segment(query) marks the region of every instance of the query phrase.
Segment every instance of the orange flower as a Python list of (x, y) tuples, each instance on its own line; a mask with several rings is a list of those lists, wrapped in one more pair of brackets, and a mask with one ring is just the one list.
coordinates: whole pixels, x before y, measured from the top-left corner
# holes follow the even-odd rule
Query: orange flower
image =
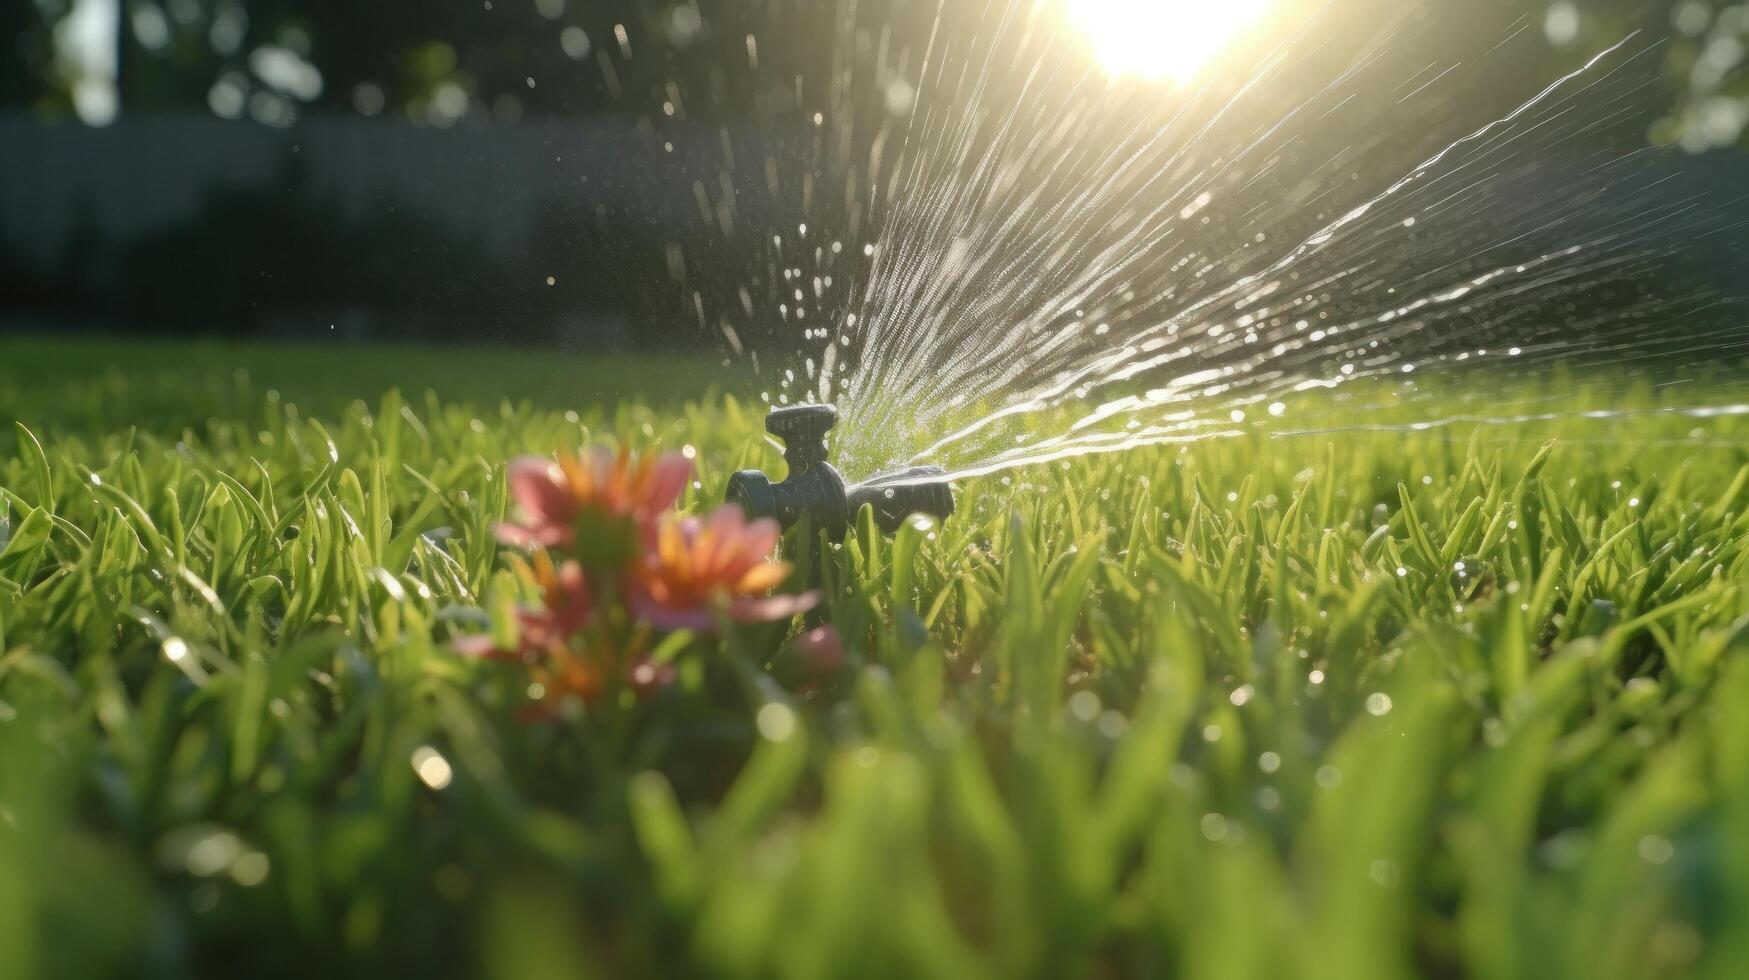
[[(600, 666), (587, 656), (566, 651), (549, 657), (533, 666), (530, 673), (535, 685), (539, 685), (537, 698), (545, 705), (559, 705), (572, 696), (586, 703), (594, 701), (604, 690), (605, 680)], [(541, 717), (552, 709), (532, 706), (530, 717)]]
[(722, 506), (703, 522), (692, 518), (666, 521), (658, 528), (655, 542), (637, 573), (630, 600), (634, 613), (661, 629), (715, 630), (720, 614), (739, 622), (768, 622), (785, 619), (812, 608), (819, 601), (815, 592), (799, 596), (769, 596), (770, 591), (787, 579), (791, 566), (772, 557), (781, 533), (778, 523), (768, 518), (748, 522), (740, 507)]
[[(571, 560), (555, 567), (544, 551), (538, 551), (521, 569), (541, 589), (542, 603), (518, 610), (518, 641), (514, 649), (502, 649), (490, 635), (465, 637), (455, 643), (455, 649), (463, 655), (520, 662), (528, 668), (531, 696), (546, 706), (558, 705), (571, 696), (590, 703), (603, 693), (615, 671), (624, 670), (623, 682), (640, 697), (650, 696), (674, 681), (678, 672), (670, 665), (653, 663), (646, 655), (602, 654), (603, 649), (615, 649), (603, 630), (596, 628), (594, 601), (580, 563)], [(536, 707), (529, 717), (545, 717), (548, 707)]]
[(537, 552), (532, 565), (525, 566), (525, 571), (541, 589), (542, 601), (539, 606), (518, 609), (518, 647), (514, 650), (501, 649), (489, 635), (467, 637), (457, 642), (456, 649), (466, 655), (533, 662), (544, 657), (558, 657), (571, 654), (571, 641), (586, 628), (593, 615), (593, 600), (581, 565), (573, 560), (556, 567), (544, 552)]
[[(509, 464), (507, 478), (510, 494), (522, 512), (522, 522), (499, 525), (499, 540), (519, 546), (570, 547), (579, 543), (590, 557), (629, 558), (629, 554), (618, 554), (653, 536), (658, 518), (676, 504), (692, 475), (692, 462), (679, 454), (637, 457), (600, 448), (571, 459), (552, 460), (542, 457), (522, 457)], [(629, 523), (638, 536), (628, 545), (622, 539)], [(578, 541), (579, 528), (584, 531), (584, 540)]]

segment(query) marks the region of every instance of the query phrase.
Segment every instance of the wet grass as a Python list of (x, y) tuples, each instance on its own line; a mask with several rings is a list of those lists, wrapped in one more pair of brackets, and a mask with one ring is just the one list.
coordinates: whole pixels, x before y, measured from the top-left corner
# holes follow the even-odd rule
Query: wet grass
[[(682, 373), (664, 364), (566, 362), (571, 380), (538, 357), (424, 361), (362, 353), (346, 372), (290, 361), (208, 350), (185, 362), (81, 369), (64, 348), (41, 342), (0, 374), (0, 404), (29, 427), (0, 441), (0, 976), (363, 975), (1063, 976), (1736, 975), (1749, 949), (1749, 419), (1657, 415), (1227, 439), (1054, 464), (967, 484), (956, 519), (883, 539), (864, 526), (820, 570), (854, 663), (832, 686), (797, 695), (767, 645), (721, 647), (655, 701), (549, 725), (518, 720), (518, 678), (444, 650), (497, 595), (504, 559), (488, 530), (504, 509), (501, 465), (513, 454), (605, 442), (697, 449), (702, 474), (685, 505), (707, 507), (737, 467), (781, 468), (753, 405), (722, 395), (660, 409), (618, 397), (629, 383)], [(1652, 389), (1598, 394), (1520, 384), (1500, 406), (1656, 408)], [(410, 376), (436, 362), (429, 399)]]

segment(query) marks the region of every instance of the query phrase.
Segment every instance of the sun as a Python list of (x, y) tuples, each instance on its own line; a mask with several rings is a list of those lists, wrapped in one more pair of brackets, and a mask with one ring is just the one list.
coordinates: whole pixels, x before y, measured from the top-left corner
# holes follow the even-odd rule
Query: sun
[(1272, 0), (1062, 0), (1069, 22), (1086, 36), (1096, 58), (1111, 76), (1153, 80), (1169, 79), (1180, 85), (1188, 84), (1263, 14)]

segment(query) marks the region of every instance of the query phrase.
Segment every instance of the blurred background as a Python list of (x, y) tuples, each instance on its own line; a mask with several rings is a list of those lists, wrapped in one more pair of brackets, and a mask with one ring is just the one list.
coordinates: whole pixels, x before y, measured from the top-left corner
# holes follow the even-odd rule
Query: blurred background
[[(607, 349), (775, 346), (785, 336), (773, 317), (790, 263), (772, 232), (814, 222), (850, 284), (872, 229), (858, 189), (878, 177), (882, 142), (909, 110), (923, 53), (943, 5), (927, 0), (4, 0), (0, 23), (0, 330), (359, 340), (440, 340)], [(1428, 5), (1416, 18), (1448, 18), (1453, 44), (1516, 37), (1513, 83), (1499, 86), (1503, 106), (1636, 29), (1655, 50), (1659, 73), (1636, 97), (1647, 111), (1622, 117), (1629, 139), (1704, 158), (1684, 174), (1728, 192), (1749, 186), (1749, 163), (1739, 149), (1749, 117), (1749, 6), (1706, 0), (1469, 0)], [(1741, 269), (1732, 250), (1696, 254), (1725, 278)], [(962, 15), (977, 18), (982, 0), (945, 0)]]

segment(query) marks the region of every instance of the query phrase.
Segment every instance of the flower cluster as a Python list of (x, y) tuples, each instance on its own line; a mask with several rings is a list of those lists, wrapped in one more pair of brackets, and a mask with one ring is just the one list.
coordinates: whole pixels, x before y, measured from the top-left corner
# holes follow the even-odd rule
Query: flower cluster
[(819, 600), (817, 594), (772, 595), (790, 574), (790, 566), (774, 557), (781, 530), (770, 518), (748, 521), (740, 508), (726, 505), (702, 519), (678, 514), (673, 509), (692, 477), (692, 461), (677, 453), (645, 458), (598, 449), (573, 459), (519, 458), (508, 467), (508, 487), (518, 515), (496, 529), (501, 541), (530, 553), (516, 564), (523, 578), (539, 590), (540, 602), (516, 610), (513, 644), (488, 636), (468, 637), (457, 645), (463, 654), (519, 661), (529, 668), (533, 695), (554, 701), (574, 696), (588, 703), (613, 690), (648, 693), (674, 680), (674, 668), (649, 657), (662, 634), (683, 630), (709, 635), (730, 624), (776, 622), (807, 611)]

